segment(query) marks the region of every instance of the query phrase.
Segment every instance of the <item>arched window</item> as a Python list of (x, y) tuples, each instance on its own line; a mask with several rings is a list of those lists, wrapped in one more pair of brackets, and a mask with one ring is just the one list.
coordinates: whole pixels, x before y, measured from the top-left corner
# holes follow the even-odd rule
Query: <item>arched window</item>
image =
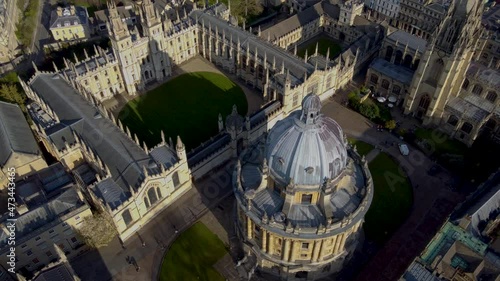
[(146, 209), (149, 209), (150, 206), (148, 198), (145, 196), (144, 199), (144, 203), (146, 207)]
[(389, 46), (386, 48), (385, 59), (386, 60), (390, 62), (393, 54), (393, 48), (390, 46)]
[(159, 197), (161, 200), (162, 196), (161, 192), (160, 187), (157, 187), (156, 189), (158, 197)]
[(178, 187), (180, 183), (178, 172), (176, 172), (172, 175), (172, 179), (174, 187)]
[(400, 65), (402, 62), (403, 57), (403, 53), (399, 50), (397, 52), (396, 50), (394, 64), (396, 65)]
[(430, 98), (428, 94), (426, 94), (422, 96), (419, 103), (419, 107), (425, 111), (427, 110), (430, 103)]
[(467, 122), (466, 122), (462, 125), (461, 130), (462, 131), (468, 134), (472, 131), (473, 127), (473, 125)]
[(126, 210), (122, 213), (122, 217), (126, 226), (127, 226), (132, 222), (132, 218), (129, 210), (128, 209)]
[(382, 81), (382, 88), (386, 89), (386, 91), (389, 87), (390, 83), (388, 80), (384, 79)]
[(480, 85), (476, 84), (477, 85), (474, 85), (472, 92), (473, 94), (477, 95), (481, 95), (481, 94), (483, 90), (483, 89)]
[(495, 103), (496, 100), (498, 96), (496, 93), (497, 92), (491, 91), (490, 90), (487, 94), (486, 99), (491, 102), (494, 103)]
[(469, 80), (466, 78), (463, 83), (462, 85), (462, 89), (467, 90), (469, 85)]
[(444, 63), (442, 59), (437, 59), (434, 64), (430, 69), (428, 79), (428, 81), (432, 84), (436, 85), (443, 71), (444, 67)]
[(401, 91), (401, 87), (397, 85), (394, 85), (392, 91), (393, 94), (399, 95)]
[(404, 57), (403, 66), (410, 68), (412, 63), (412, 61), (413, 59), (411, 55), (408, 54)]
[(447, 123), (451, 125), (456, 126), (458, 123), (458, 119), (455, 115), (451, 115), (448, 120)]
[(152, 204), (150, 205), (154, 205), (158, 200), (155, 189), (154, 188), (150, 188), (147, 193), (149, 198), (150, 203)]
[(370, 81), (375, 84), (379, 83), (378, 82), (378, 76), (374, 74), (372, 74), (370, 78)]

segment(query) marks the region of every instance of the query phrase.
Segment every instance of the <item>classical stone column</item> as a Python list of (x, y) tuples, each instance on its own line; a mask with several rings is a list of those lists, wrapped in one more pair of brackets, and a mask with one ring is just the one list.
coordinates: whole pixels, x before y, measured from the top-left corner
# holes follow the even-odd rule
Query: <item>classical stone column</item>
[(267, 231), (264, 229), (262, 229), (262, 251), (265, 253), (267, 253)]
[(314, 246), (312, 258), (312, 262), (318, 262), (319, 260), (319, 256), (321, 248), (322, 248), (323, 240), (319, 240), (314, 243)]
[(295, 251), (296, 253), (297, 249), (300, 249), (300, 245), (298, 245), (302, 242), (296, 241), (292, 241), (291, 244), (290, 259), (289, 257), (290, 262), (295, 262), (296, 258)]
[(339, 251), (343, 249), (344, 249), (346, 240), (349, 235), (348, 233), (344, 233), (341, 241)]
[(269, 242), (267, 244), (268, 247), (266, 252), (270, 254), (274, 254), (274, 237), (272, 233), (269, 233)]
[(290, 251), (290, 242), (292, 242), (288, 239), (285, 239), (285, 243), (283, 255), (282, 258), (283, 256), (282, 260), (287, 261), (289, 261)]
[(342, 241), (344, 236), (346, 235), (344, 234), (339, 234), (336, 240), (335, 245), (334, 251), (336, 254), (339, 250), (341, 245), (341, 241)]
[(252, 222), (250, 218), (251, 217), (247, 217), (247, 237), (250, 241), (252, 238)]

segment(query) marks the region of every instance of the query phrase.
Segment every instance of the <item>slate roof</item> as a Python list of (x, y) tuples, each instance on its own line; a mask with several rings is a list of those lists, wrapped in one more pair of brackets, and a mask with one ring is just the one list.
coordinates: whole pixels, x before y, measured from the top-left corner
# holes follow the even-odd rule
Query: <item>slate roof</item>
[(55, 281), (53, 280), (62, 281), (73, 281), (75, 280), (69, 270), (65, 264), (59, 264), (59, 265), (43, 270), (37, 277), (32, 280), (35, 281)]
[[(133, 9), (125, 6), (117, 6), (117, 11), (121, 19), (125, 20), (131, 18), (135, 18), (136, 16)], [(109, 13), (108, 9), (104, 9), (104, 10), (95, 11), (94, 16), (98, 24), (99, 23), (105, 23), (109, 21)]]
[(405, 67), (397, 65), (392, 64), (389, 62), (381, 58), (377, 58), (370, 64), (370, 68), (382, 74), (402, 83), (409, 86), (411, 83), (414, 73), (413, 71)]
[(445, 106), (445, 110), (455, 115), (477, 123), (480, 122), (489, 115), (489, 112), (481, 108), (461, 97), (455, 97), (450, 100)]
[[(18, 239), (45, 226), (61, 217), (82, 206), (89, 208), (80, 198), (75, 190), (76, 186), (74, 188), (70, 188), (65, 191), (51, 200), (17, 217), (16, 226), (16, 234)], [(0, 245), (5, 245), (6, 241), (5, 237), (2, 236), (2, 240), (0, 241)]]
[(328, 15), (330, 18), (338, 20), (340, 13), (340, 8), (338, 5), (334, 5), (326, 1), (321, 1), (297, 14), (261, 32), (261, 38), (267, 39), (269, 34), (272, 41), (283, 36), (288, 33), (317, 19), (324, 14)]
[(232, 37), (234, 44), (237, 44), (239, 38), (241, 44), (242, 50), (245, 54), (248, 48), (250, 54), (254, 54), (256, 50), (260, 59), (262, 60), (267, 53), (267, 62), (270, 66), (273, 62), (274, 57), (275, 58), (277, 67), (281, 67), (283, 62), (285, 65), (285, 69), (289, 70), (291, 75), (293, 76), (292, 81), (296, 82), (304, 77), (306, 72), (310, 74), (314, 71), (314, 67), (305, 62), (301, 59), (278, 47), (236, 26), (230, 24), (222, 19), (199, 10), (195, 10), (190, 13), (191, 18), (197, 21), (198, 24), (203, 25), (204, 22), (205, 27), (211, 26), (212, 31), (215, 32), (216, 28), (221, 36), (224, 31), (227, 41)]
[[(113, 208), (119, 206), (119, 202), (129, 197), (131, 187), (137, 189), (145, 178), (143, 171), (144, 167), (149, 171), (157, 170), (148, 168), (152, 160), (150, 156), (107, 118), (96, 118), (98, 111), (95, 107), (91, 105), (80, 95), (58, 74), (38, 74), (31, 83), (33, 89), (57, 114), (62, 124), (70, 128), (76, 132), (94, 151), (109, 168), (111, 173), (111, 179), (97, 184), (95, 191)], [(171, 158), (176, 157), (174, 152), (170, 150)], [(117, 197), (110, 197), (111, 193)]]
[(490, 86), (497, 89), (500, 88), (500, 71), (496, 69), (492, 68), (488, 68), (488, 67), (480, 63), (476, 62), (471, 62), (468, 69), (467, 70), (467, 74), (466, 72), (467, 77), (475, 77), (472, 79), (477, 79)]
[[(64, 16), (66, 15), (58, 16), (56, 8), (51, 12), (50, 25), (50, 29), (54, 28), (65, 27), (65, 25), (69, 23), (70, 27), (71, 26), (75, 25), (75, 21), (79, 25), (88, 25), (88, 17), (87, 8), (79, 6), (74, 6), (75, 10), (75, 14)], [(69, 12), (70, 7), (63, 8), (63, 12)]]
[(31, 130), (21, 110), (18, 105), (8, 103), (4, 102), (0, 102), (0, 166), (3, 166), (9, 159), (12, 153), (20, 153), (25, 154), (40, 155), (41, 153), (38, 147)]
[(423, 53), (426, 49), (427, 43), (428, 42), (424, 39), (416, 36), (401, 30), (397, 30), (387, 36), (387, 40), (395, 42), (399, 42), (397, 43), (403, 45), (408, 45), (408, 47), (414, 50), (418, 50)]

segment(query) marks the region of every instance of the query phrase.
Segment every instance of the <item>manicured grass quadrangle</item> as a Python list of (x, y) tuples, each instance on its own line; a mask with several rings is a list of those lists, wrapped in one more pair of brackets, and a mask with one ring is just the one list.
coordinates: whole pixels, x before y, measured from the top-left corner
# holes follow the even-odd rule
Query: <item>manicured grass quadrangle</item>
[(365, 156), (371, 151), (374, 149), (374, 146), (368, 143), (358, 140), (352, 138), (348, 138), (349, 143), (354, 146), (356, 146), (357, 151), (361, 156)]
[(335, 58), (342, 50), (341, 46), (328, 37), (323, 36), (316, 39), (312, 41), (305, 46), (301, 46), (297, 51), (297, 55), (302, 58), (304, 58), (306, 49), (309, 57), (315, 54), (316, 46), (318, 44), (318, 53), (326, 57), (327, 52), (330, 47), (329, 60)]
[(174, 242), (164, 257), (160, 273), (160, 281), (180, 281), (189, 280), (212, 281), (221, 281), (226, 280), (212, 266), (227, 253), (226, 247), (221, 240), (202, 223), (198, 222), (179, 236)]
[(196, 72), (181, 75), (152, 90), (146, 94), (131, 101), (123, 108), (119, 115), (119, 119), (134, 133), (138, 135), (139, 139), (146, 142), (149, 148), (156, 145), (161, 141), (161, 130), (163, 130), (167, 139), (171, 137), (174, 142), (178, 134), (181, 138), (188, 150), (196, 147), (218, 133), (218, 115), (222, 113), (223, 119), (231, 113), (233, 105), (237, 105), (239, 115), (245, 116), (248, 109), (247, 101), (243, 90), (224, 75), (210, 72)]
[(404, 222), (410, 211), (412, 205), (413, 199), (412, 187), (406, 175), (399, 174), (399, 165), (390, 156), (384, 153), (380, 153), (369, 164), (370, 171), (373, 178), (374, 190), (374, 195), (372, 203), (365, 217), (365, 221), (364, 228), (367, 238), (376, 242), (382, 243)]

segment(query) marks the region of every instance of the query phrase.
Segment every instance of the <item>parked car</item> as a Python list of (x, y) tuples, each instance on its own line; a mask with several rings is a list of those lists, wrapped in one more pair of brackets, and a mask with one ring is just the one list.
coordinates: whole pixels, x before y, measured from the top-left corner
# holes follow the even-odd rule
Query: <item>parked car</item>
[(407, 145), (405, 144), (399, 144), (399, 149), (402, 155), (406, 156), (409, 155), (409, 149)]

